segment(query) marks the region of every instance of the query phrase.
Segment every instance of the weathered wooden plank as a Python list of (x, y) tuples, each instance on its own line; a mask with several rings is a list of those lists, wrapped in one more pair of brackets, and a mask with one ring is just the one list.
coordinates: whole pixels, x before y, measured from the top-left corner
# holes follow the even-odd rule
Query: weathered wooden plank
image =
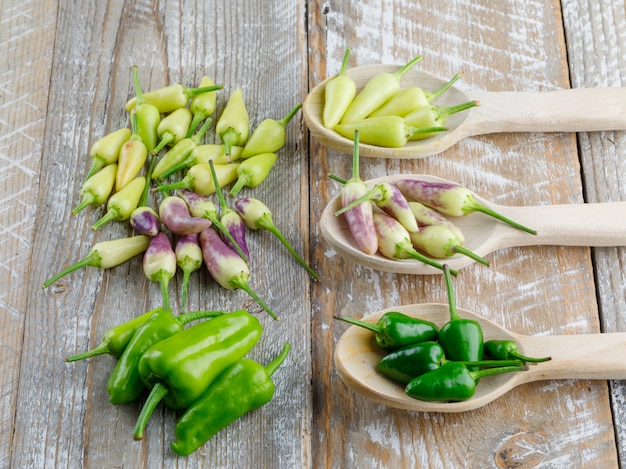
[[(624, 66), (624, 51), (626, 47), (626, 39), (623, 32), (626, 25), (626, 13), (623, 5), (606, 2), (563, 1), (563, 15), (568, 47), (568, 55), (573, 87), (619, 87), (625, 85)], [(623, 201), (626, 196), (626, 186), (624, 178), (626, 171), (626, 132), (621, 132), (581, 133), (578, 137), (586, 201), (591, 202)], [(622, 248), (604, 248), (592, 250), (596, 276), (600, 314), (603, 332), (626, 331), (626, 280), (624, 269), (626, 251)], [(624, 398), (626, 390), (623, 382), (611, 382), (611, 396), (620, 461), (626, 461), (626, 419)]]
[(55, 27), (56, 2), (22, 2), (2, 1), (0, 8), (0, 40), (3, 52), (0, 56), (0, 80), (2, 84), (0, 95), (0, 175), (0, 279), (3, 285), (0, 289), (0, 409), (0, 467), (9, 467), (16, 404), (18, 397), (19, 374), (30, 277), (30, 256), (38, 206), (38, 184), (45, 127), (46, 110)]
[[(328, 282), (339, 286), (336, 290), (318, 288), (314, 295), (314, 333), (322, 337), (314, 340), (313, 361), (315, 425), (314, 452), (325, 465), (400, 467), (485, 467), (535, 464), (581, 466), (591, 459), (600, 467), (612, 467), (615, 453), (606, 383), (578, 382), (551, 382), (521, 387), (498, 402), (477, 411), (461, 415), (412, 414), (379, 407), (351, 394), (332, 370), (332, 347), (345, 327), (332, 321), (333, 314), (361, 315), (396, 304), (427, 301), (446, 302), (440, 277), (417, 278), (380, 273), (348, 264), (326, 248), (315, 223), (313, 246)], [(346, 46), (354, 48), (350, 66), (381, 62), (402, 64), (418, 53), (425, 55), (421, 68), (446, 77), (464, 69), (465, 74), (458, 86), (468, 91), (473, 89), (537, 91), (569, 87), (560, 9), (557, 2), (448, 2), (444, 11), (420, 2), (371, 1), (355, 4), (319, 2), (309, 13), (311, 42), (322, 46), (327, 56), (310, 58), (311, 87), (337, 71)], [(589, 249), (546, 247), (504, 250), (491, 256), (491, 269), (476, 266), (462, 272), (455, 281), (459, 304), (518, 332), (532, 334), (573, 333), (598, 330), (597, 309)], [(385, 161), (362, 159), (362, 177), (369, 178), (395, 172), (423, 172), (463, 183), (488, 199), (507, 205), (583, 202), (575, 136), (570, 134), (497, 135), (470, 139), (443, 154), (420, 161)], [(311, 156), (321, 191), (312, 197), (314, 222), (326, 202), (341, 189), (335, 183), (323, 181), (328, 172), (349, 175), (350, 157), (321, 147), (313, 140)], [(442, 447), (442, 440), (455, 444)], [(342, 280), (352, 276), (350, 284)]]

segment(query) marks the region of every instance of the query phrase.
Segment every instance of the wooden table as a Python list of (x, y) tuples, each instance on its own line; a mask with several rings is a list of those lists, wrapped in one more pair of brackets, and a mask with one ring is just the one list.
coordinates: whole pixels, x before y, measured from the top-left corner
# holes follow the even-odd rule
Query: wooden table
[[(335, 314), (359, 316), (399, 304), (446, 301), (442, 276), (393, 275), (349, 264), (327, 247), (317, 223), (325, 204), (341, 189), (327, 174), (349, 175), (351, 156), (325, 148), (309, 136), (301, 113), (289, 124), (287, 141), (271, 177), (260, 187), (243, 192), (265, 201), (282, 231), (322, 276), (314, 283), (269, 233), (250, 233), (252, 285), (280, 316), (279, 323), (258, 312), (266, 332), (251, 356), (266, 363), (288, 339), (293, 347), (286, 364), (275, 374), (276, 394), (272, 403), (234, 423), (189, 458), (177, 458), (170, 449), (177, 413), (161, 406), (152, 417), (143, 443), (132, 440), (133, 424), (144, 401), (115, 407), (109, 403), (105, 385), (115, 360), (107, 356), (71, 364), (63, 359), (96, 344), (107, 329), (160, 304), (159, 288), (144, 277), (140, 257), (106, 272), (87, 267), (42, 290), (42, 280), (85, 255), (95, 242), (130, 234), (127, 223), (111, 223), (95, 234), (89, 227), (104, 211), (93, 208), (72, 216), (89, 163), (89, 148), (96, 139), (129, 122), (123, 105), (134, 92), (130, 67), (136, 63), (145, 90), (177, 82), (194, 87), (205, 73), (223, 86), (216, 116), (233, 89), (243, 88), (253, 127), (266, 117), (280, 118), (322, 79), (337, 72), (346, 47), (353, 47), (350, 66), (384, 62), (398, 65), (423, 53), (422, 68), (445, 78), (464, 70), (459, 89), (540, 91), (574, 87), (623, 86), (626, 79), (626, 14), (623, 2), (570, 0), (448, 1), (330, 1), (222, 2), (24, 1), (4, 0), (1, 5), (1, 110), (2, 167), (0, 358), (0, 467), (370, 467), (617, 467), (626, 455), (626, 419), (623, 383), (599, 381), (548, 381), (522, 386), (488, 406), (463, 414), (414, 413), (386, 408), (366, 401), (343, 384), (332, 365), (334, 346), (347, 325), (332, 319)], [(620, 201), (626, 199), (626, 132), (499, 134), (468, 139), (443, 153), (423, 160), (362, 160), (363, 179), (401, 172), (427, 173), (457, 181), (496, 203), (511, 205)], [(491, 269), (477, 265), (463, 270), (455, 282), (458, 304), (523, 335), (626, 331), (626, 250), (618, 248), (527, 247), (503, 250), (490, 255)], [(202, 270), (191, 278), (190, 309), (257, 309), (243, 292), (222, 290)], [(170, 287), (178, 309), (181, 276)]]

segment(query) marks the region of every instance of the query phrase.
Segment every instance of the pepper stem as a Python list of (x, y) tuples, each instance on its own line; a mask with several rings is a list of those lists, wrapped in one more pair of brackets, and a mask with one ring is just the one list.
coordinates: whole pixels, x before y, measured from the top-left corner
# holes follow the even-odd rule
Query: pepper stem
[(482, 378), (487, 376), (505, 373), (510, 372), (525, 371), (529, 370), (527, 365), (518, 365), (516, 366), (506, 366), (490, 368), (487, 368), (475, 371), (470, 371), (470, 373), (475, 382), (478, 382)]
[(116, 220), (120, 216), (119, 209), (112, 207), (107, 213), (92, 225), (91, 230), (95, 231), (110, 221)]
[(133, 80), (134, 84), (136, 93), (136, 106), (138, 106), (145, 103), (146, 102), (141, 88), (139, 79), (138, 74), (138, 68), (137, 64), (132, 66)]
[(86, 180), (90, 178), (92, 176), (100, 169), (106, 165), (102, 159), (95, 159), (92, 163), (91, 167), (85, 179)]
[(195, 96), (199, 94), (216, 91), (223, 89), (223, 85), (210, 85), (212, 86), (193, 88), (186, 88), (185, 90), (185, 94), (190, 98)]
[(414, 58), (399, 69), (395, 72), (392, 74), (399, 80), (417, 63), (423, 59), (423, 56), (419, 55)]
[(240, 137), (234, 129), (230, 128), (224, 132), (219, 136), (224, 144), (225, 148), (224, 154), (228, 162), (230, 162), (230, 157), (232, 149), (232, 146), (239, 144)]
[(209, 128), (212, 123), (213, 122), (211, 118), (207, 118), (205, 122), (199, 130), (191, 137), (190, 137), (193, 142), (197, 145), (199, 145)]
[(351, 48), (347, 48), (344, 54), (344, 55), (340, 69), (339, 73), (337, 74), (340, 76), (345, 76), (346, 74), (348, 63), (349, 57), (351, 53)]
[(193, 321), (201, 319), (207, 319), (217, 317), (226, 314), (224, 311), (207, 311), (203, 310), (201, 311), (197, 311), (185, 313), (180, 314), (176, 316), (177, 321), (183, 326)]
[(138, 207), (142, 207), (146, 206), (147, 202), (148, 195), (150, 190), (150, 182), (152, 178), (152, 174), (157, 162), (157, 158), (151, 155), (146, 178), (146, 183), (142, 192), (138, 205)]
[(382, 196), (382, 193), (379, 185), (375, 185), (372, 189), (367, 192), (362, 196), (344, 207), (335, 212), (334, 216), (338, 216), (360, 204), (368, 200), (381, 200)]
[(490, 265), (489, 261), (488, 261), (480, 256), (479, 256), (470, 250), (462, 246), (458, 245), (453, 247), (453, 251), (455, 252), (466, 256), (486, 266)]
[(181, 309), (183, 310), (186, 308), (187, 304), (187, 300), (189, 284), (192, 271), (193, 270), (187, 269), (183, 269), (183, 279), (181, 299)]
[(343, 185), (347, 184), (347, 180), (339, 176), (332, 173), (331, 172), (328, 176), (332, 179), (338, 182)]
[(182, 180), (168, 184), (163, 184), (158, 186), (157, 189), (158, 192), (162, 192), (180, 189), (191, 189), (191, 180), (184, 178)]
[(268, 377), (271, 377), (274, 373), (282, 364), (289, 353), (291, 348), (290, 343), (286, 342), (283, 347), (279, 355), (266, 366), (265, 369)]
[[(397, 249), (408, 256), (440, 270), (444, 270), (444, 266), (440, 263), (431, 259), (431, 258), (425, 256), (414, 249), (407, 246), (403, 246), (402, 244), (398, 244)], [(459, 273), (455, 270), (451, 270), (450, 273), (455, 276)]]
[(443, 123), (452, 115), (470, 108), (478, 106), (479, 102), (475, 100), (453, 106), (441, 108), (437, 108), (437, 121)]
[(175, 136), (170, 132), (166, 132), (162, 135), (161, 139), (157, 145), (152, 151), (152, 155), (156, 155), (157, 154), (167, 145), (175, 139)]
[(450, 317), (450, 321), (460, 320), (456, 306), (456, 302), (454, 290), (452, 283), (450, 267), (446, 264), (443, 264), (443, 270), (445, 279), (449, 308)]
[(336, 319), (358, 326), (369, 330), (377, 334), (381, 332), (381, 327), (376, 324), (374, 324), (354, 318), (346, 317), (334, 316)]
[(510, 351), (509, 350), (508, 355), (509, 355), (524, 362), (537, 363), (549, 361), (551, 360), (551, 357), (530, 357), (522, 354), (518, 352)]
[(297, 103), (289, 112), (284, 118), (276, 122), (278, 122), (285, 129), (287, 125), (301, 108), (302, 107), (302, 103)]
[(86, 257), (74, 264), (62, 270), (55, 275), (50, 278), (43, 283), (42, 288), (46, 288), (48, 287), (57, 280), (70, 273), (81, 268), (89, 266), (96, 267), (100, 267), (102, 259), (97, 250), (92, 250)]
[(107, 342), (103, 342), (96, 347), (92, 349), (85, 352), (68, 357), (64, 360), (67, 362), (72, 362), (81, 360), (108, 353), (110, 352), (109, 345), (109, 341), (105, 341)]
[(278, 318), (276, 315), (269, 307), (247, 284), (237, 279), (230, 282), (235, 287), (243, 290), (261, 306), (273, 319), (278, 320)]
[[(216, 174), (213, 161), (209, 159), (209, 164), (216, 192), (220, 205), (222, 212), (222, 216), (229, 211), (233, 210), (228, 207)], [(249, 260), (244, 252), (232, 235), (223, 224), (219, 221), (217, 221), (216, 225), (221, 232), (224, 233), (227, 238), (232, 244), (235, 249), (245, 262), (247, 263)], [(213, 218), (217, 220), (217, 216)]]
[(515, 359), (509, 360), (488, 360), (466, 361), (457, 361), (468, 367), (472, 366), (491, 367), (517, 366), (522, 366), (523, 364), (521, 360)]
[(166, 179), (173, 174), (177, 173), (179, 171), (190, 167), (195, 160), (192, 155), (184, 160), (180, 163), (165, 171), (157, 178), (162, 180)]
[(467, 196), (464, 208), (463, 206), (463, 212), (468, 213), (471, 211), (478, 211), (493, 217), (509, 225), (533, 235), (537, 234), (536, 230), (529, 228), (514, 221), (477, 202), (472, 196)]
[(407, 124), (406, 126), (407, 130), (407, 135), (409, 138), (416, 135), (425, 134), (444, 132), (448, 130), (448, 128), (442, 126), (430, 127), (417, 127), (411, 126)]
[(432, 92), (425, 92), (426, 97), (429, 102), (433, 101), (442, 94), (450, 88), (454, 83), (460, 79), (464, 72), (459, 72), (452, 77), (452, 79), (445, 84), (440, 88)]
[(169, 391), (161, 382), (154, 385), (143, 406), (136, 423), (133, 434), (133, 438), (137, 441), (142, 439), (144, 434), (145, 428), (150, 417), (157, 406), (167, 395)]
[(90, 192), (86, 192), (83, 196), (83, 197), (82, 201), (70, 212), (74, 215), (78, 213), (84, 209), (88, 206), (93, 204), (97, 199), (95, 195), (94, 195)]
[(171, 278), (170, 273), (163, 270), (163, 275), (160, 275), (159, 282), (162, 297), (163, 301), (163, 307), (166, 311), (171, 312), (171, 308), (169, 298), (168, 285)]
[(256, 224), (257, 226), (266, 230), (275, 235), (291, 254), (309, 273), (315, 280), (319, 280), (319, 276), (304, 260), (295, 250), (280, 231), (275, 225), (271, 217), (268, 213), (266, 213), (256, 220)]
[(360, 180), (359, 156), (359, 143), (360, 133), (358, 129), (355, 129), (354, 134), (353, 159), (352, 176), (351, 180)]

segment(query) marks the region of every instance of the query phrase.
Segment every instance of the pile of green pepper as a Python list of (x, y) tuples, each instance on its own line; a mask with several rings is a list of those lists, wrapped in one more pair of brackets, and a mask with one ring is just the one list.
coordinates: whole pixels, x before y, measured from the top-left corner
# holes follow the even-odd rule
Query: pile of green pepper
[(375, 324), (352, 318), (336, 317), (351, 324), (371, 330), (374, 334), (375, 344), (386, 353), (377, 363), (377, 370), (390, 379), (404, 386), (406, 395), (420, 400), (449, 402), (470, 399), (475, 393), (479, 380), (489, 375), (527, 370), (527, 364), (548, 361), (550, 357), (529, 357), (520, 353), (514, 340), (496, 339), (484, 340), (482, 326), (476, 321), (459, 317), (449, 268), (444, 263), (444, 272), (451, 319), (440, 327), (429, 321), (394, 311), (385, 312)]
[(352, 140), (357, 129), (361, 132), (361, 142), (372, 145), (393, 148), (402, 147), (410, 141), (424, 139), (447, 130), (445, 124), (448, 118), (452, 115), (479, 105), (476, 100), (449, 107), (436, 106), (431, 103), (447, 90), (460, 78), (461, 74), (457, 74), (439, 89), (431, 92), (426, 91), (416, 86), (401, 88), (400, 80), (423, 56), (417, 56), (393, 73), (381, 72), (371, 77), (361, 90), (357, 90), (355, 83), (346, 73), (350, 50), (346, 50), (339, 74), (326, 81), (322, 117), (324, 127), (335, 131), (344, 137)]
[[(108, 330), (99, 345), (92, 350), (66, 358), (71, 362), (105, 354), (119, 358), (106, 384), (110, 402), (115, 405), (130, 403), (148, 393), (133, 434), (136, 440), (142, 439), (150, 415), (162, 400), (170, 409), (185, 410), (176, 426), (176, 440), (171, 446), (178, 455), (189, 455), (222, 429), (243, 415), (268, 403), (273, 398), (274, 386), (271, 377), (289, 353), (290, 344), (286, 343), (276, 359), (265, 367), (246, 357), (262, 336), (262, 326), (257, 318), (244, 310), (230, 312), (214, 311), (197, 311), (175, 315), (162, 308), (158, 308)], [(186, 328), (187, 323), (201, 319), (205, 320)]]

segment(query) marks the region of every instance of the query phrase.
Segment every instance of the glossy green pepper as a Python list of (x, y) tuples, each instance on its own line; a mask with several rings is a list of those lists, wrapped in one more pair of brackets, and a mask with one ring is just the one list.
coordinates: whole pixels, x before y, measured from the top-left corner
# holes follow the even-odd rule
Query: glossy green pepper
[[(425, 373), (435, 370), (449, 362), (451, 360), (446, 359), (444, 351), (440, 344), (434, 341), (427, 341), (406, 346), (391, 352), (381, 359), (377, 364), (377, 368), (382, 374), (399, 383), (406, 384), (415, 378)], [(509, 360), (486, 360), (471, 362), (460, 362), (467, 366), (493, 367), (502, 366), (518, 366), (522, 364), (520, 360), (507, 359)]]
[(286, 343), (281, 352), (274, 360), (265, 367), (249, 359), (243, 359), (238, 361), (225, 370), (193, 404), (186, 410), (177, 423), (175, 430), (176, 439), (172, 444), (172, 448), (175, 453), (184, 456), (191, 454), (210, 439), (219, 431), (244, 415), (270, 402), (274, 394), (275, 386), (271, 379), (272, 375), (284, 361), (290, 350), (290, 344)]
[(107, 389), (111, 403), (116, 405), (131, 402), (139, 397), (145, 386), (139, 373), (138, 364), (142, 356), (149, 348), (168, 337), (181, 332), (186, 324), (194, 320), (217, 317), (225, 313), (214, 311), (200, 311), (187, 313), (175, 316), (165, 309), (159, 308), (142, 324), (137, 329), (115, 366), (108, 380)]
[[(479, 361), (483, 359), (484, 353), (484, 346), (483, 331), (481, 325), (476, 321), (459, 317), (456, 307), (456, 303), (448, 264), (444, 264), (444, 274), (446, 283), (450, 314), (450, 320), (440, 328), (439, 333), (438, 340), (445, 352), (445, 355), (448, 359), (458, 361)], [(477, 368), (471, 367), (472, 371)]]
[(484, 342), (484, 349), (485, 355), (495, 359), (518, 359), (524, 362), (537, 363), (543, 362), (551, 360), (551, 357), (531, 357), (521, 354), (519, 350), (518, 345), (514, 340), (502, 339), (492, 339)]
[(262, 333), (262, 327), (258, 319), (245, 310), (239, 310), (190, 327), (179, 333), (160, 341), (147, 350), (142, 356), (138, 365), (140, 375), (146, 386), (152, 389), (137, 420), (134, 432), (134, 439), (141, 439), (149, 417), (161, 400), (169, 407), (175, 409), (184, 409), (189, 407), (211, 384), (225, 369), (245, 356), (259, 340)]
[(451, 361), (436, 369), (421, 375), (410, 381), (406, 386), (405, 393), (412, 398), (427, 401), (462, 401), (473, 397), (476, 391), (478, 381), (484, 377), (492, 375), (510, 372), (523, 371), (528, 368), (524, 365), (489, 368), (477, 371), (471, 371), (462, 362)]
[(374, 332), (376, 345), (383, 350), (395, 350), (405, 346), (417, 343), (436, 340), (438, 333), (438, 328), (434, 323), (418, 318), (414, 318), (399, 312), (391, 311), (383, 314), (375, 325), (361, 320), (345, 317), (337, 317), (335, 318), (370, 330)]
[(131, 320), (111, 328), (105, 332), (99, 345), (88, 351), (65, 358), (67, 362), (71, 362), (85, 359), (104, 354), (108, 354), (116, 358), (120, 357), (124, 351), (138, 328), (147, 321), (150, 316), (159, 309), (158, 308), (149, 311)]

